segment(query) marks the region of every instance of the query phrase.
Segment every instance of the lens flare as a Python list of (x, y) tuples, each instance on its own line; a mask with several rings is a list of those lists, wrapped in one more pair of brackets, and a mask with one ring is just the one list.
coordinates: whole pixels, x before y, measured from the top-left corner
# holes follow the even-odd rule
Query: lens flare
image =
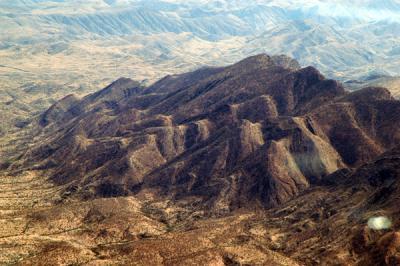
[(370, 229), (377, 230), (382, 230), (389, 229), (392, 227), (392, 223), (390, 219), (384, 216), (379, 216), (381, 217), (373, 217), (368, 220), (368, 226)]

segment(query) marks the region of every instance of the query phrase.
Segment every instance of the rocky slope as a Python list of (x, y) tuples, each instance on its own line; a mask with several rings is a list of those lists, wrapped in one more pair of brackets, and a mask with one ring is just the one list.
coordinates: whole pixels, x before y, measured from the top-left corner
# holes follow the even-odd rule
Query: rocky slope
[(371, 160), (400, 141), (400, 102), (394, 100), (388, 90), (381, 88), (368, 88), (348, 94), (338, 82), (326, 79), (313, 67), (302, 68), (290, 58), (258, 55), (224, 68), (205, 68), (189, 73), (167, 77), (146, 88), (128, 79), (120, 79), (99, 92), (80, 99), (70, 95), (55, 104), (40, 117), (38, 132), (41, 136), (11, 168), (16, 169), (47, 169), (51, 175), (51, 181), (66, 186), (65, 193), (83, 198), (125, 196), (150, 192), (187, 204), (198, 204), (214, 213), (225, 213), (241, 207), (256, 206), (272, 207), (286, 202), (330, 174), (342, 168), (359, 166)]

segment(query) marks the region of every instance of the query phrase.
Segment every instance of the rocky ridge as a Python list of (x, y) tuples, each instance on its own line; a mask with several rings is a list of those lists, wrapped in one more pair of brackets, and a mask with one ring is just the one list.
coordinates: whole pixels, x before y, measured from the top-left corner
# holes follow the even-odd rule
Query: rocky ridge
[(376, 87), (367, 88), (353, 93), (347, 93), (339, 82), (327, 79), (313, 67), (300, 68), (297, 63), (287, 58), (268, 56), (263, 54), (245, 59), (236, 64), (221, 68), (203, 68), (196, 71), (180, 75), (168, 76), (146, 88), (128, 79), (120, 79), (104, 89), (81, 99), (69, 95), (54, 105), (39, 118), (39, 130), (43, 139), (27, 151), (12, 168), (45, 169), (51, 173), (51, 180), (57, 184), (68, 185), (67, 194), (87, 198), (131, 195), (149, 191), (179, 201), (195, 202), (216, 212), (227, 212), (246, 206), (274, 207), (286, 202), (339, 169), (357, 167), (373, 159), (399, 142), (400, 103), (393, 98), (387, 89)]

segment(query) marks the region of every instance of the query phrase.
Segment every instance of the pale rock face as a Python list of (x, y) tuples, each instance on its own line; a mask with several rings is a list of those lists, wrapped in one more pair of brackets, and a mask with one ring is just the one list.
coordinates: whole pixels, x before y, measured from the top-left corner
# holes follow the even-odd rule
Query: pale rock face
[(296, 161), (303, 173), (307, 176), (315, 175), (316, 180), (322, 177), (332, 173), (345, 166), (340, 156), (334, 148), (326, 140), (326, 136), (322, 135), (323, 138), (317, 135), (320, 131), (316, 132), (315, 124), (312, 128), (311, 124), (307, 127), (306, 123), (311, 123), (302, 119), (295, 118), (294, 122), (301, 128), (304, 135), (302, 138), (303, 141), (302, 146), (299, 150), (293, 152)]
[(245, 158), (265, 144), (264, 137), (262, 131), (262, 125), (259, 123), (252, 123), (248, 120), (244, 120), (242, 125), (241, 126), (240, 138), (241, 140), (241, 156), (240, 154), (241, 160)]
[(156, 137), (154, 135), (150, 135), (147, 140), (145, 144), (141, 145), (137, 148), (129, 152), (128, 156), (130, 164), (130, 170), (132, 174), (135, 178), (134, 183), (139, 183), (143, 182), (143, 176), (150, 171), (156, 167), (158, 167), (166, 163), (166, 159), (162, 155), (157, 147), (156, 141)]

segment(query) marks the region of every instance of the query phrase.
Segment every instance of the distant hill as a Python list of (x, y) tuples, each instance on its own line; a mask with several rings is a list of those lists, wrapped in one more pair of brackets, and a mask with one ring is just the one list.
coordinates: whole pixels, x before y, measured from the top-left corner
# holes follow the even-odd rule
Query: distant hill
[(351, 90), (355, 90), (368, 86), (378, 86), (388, 88), (392, 93), (394, 97), (399, 98), (400, 98), (400, 77), (386, 75), (378, 74), (376, 75), (372, 75), (362, 78), (359, 80), (350, 80), (345, 83), (346, 86)]
[[(5, 0), (0, 2), (0, 51), (2, 60), (0, 68), (0, 85), (3, 91), (15, 95), (20, 104), (8, 104), (7, 121), (15, 121), (22, 112), (30, 116), (48, 107), (50, 103), (72, 93), (86, 94), (95, 91), (121, 76), (130, 77), (148, 84), (168, 74), (177, 74), (193, 70), (203, 66), (215, 66), (222, 63), (231, 64), (245, 57), (265, 52), (269, 54), (286, 54), (298, 60), (301, 65), (312, 65), (328, 77), (343, 81), (359, 79), (379, 70), (391, 76), (399, 76), (400, 54), (400, 19), (397, 14), (400, 5), (395, 1), (316, 1), (293, 0), (289, 1), (191, 1), (125, 0), (105, 1), (101, 0), (79, 1)], [(54, 87), (58, 90), (35, 90), (35, 94), (23, 89), (28, 86), (42, 88)], [(14, 122), (7, 123), (1, 131), (15, 130)], [(39, 104), (32, 102), (37, 96), (44, 100)], [(0, 96), (0, 102), (7, 102), (9, 98)]]

